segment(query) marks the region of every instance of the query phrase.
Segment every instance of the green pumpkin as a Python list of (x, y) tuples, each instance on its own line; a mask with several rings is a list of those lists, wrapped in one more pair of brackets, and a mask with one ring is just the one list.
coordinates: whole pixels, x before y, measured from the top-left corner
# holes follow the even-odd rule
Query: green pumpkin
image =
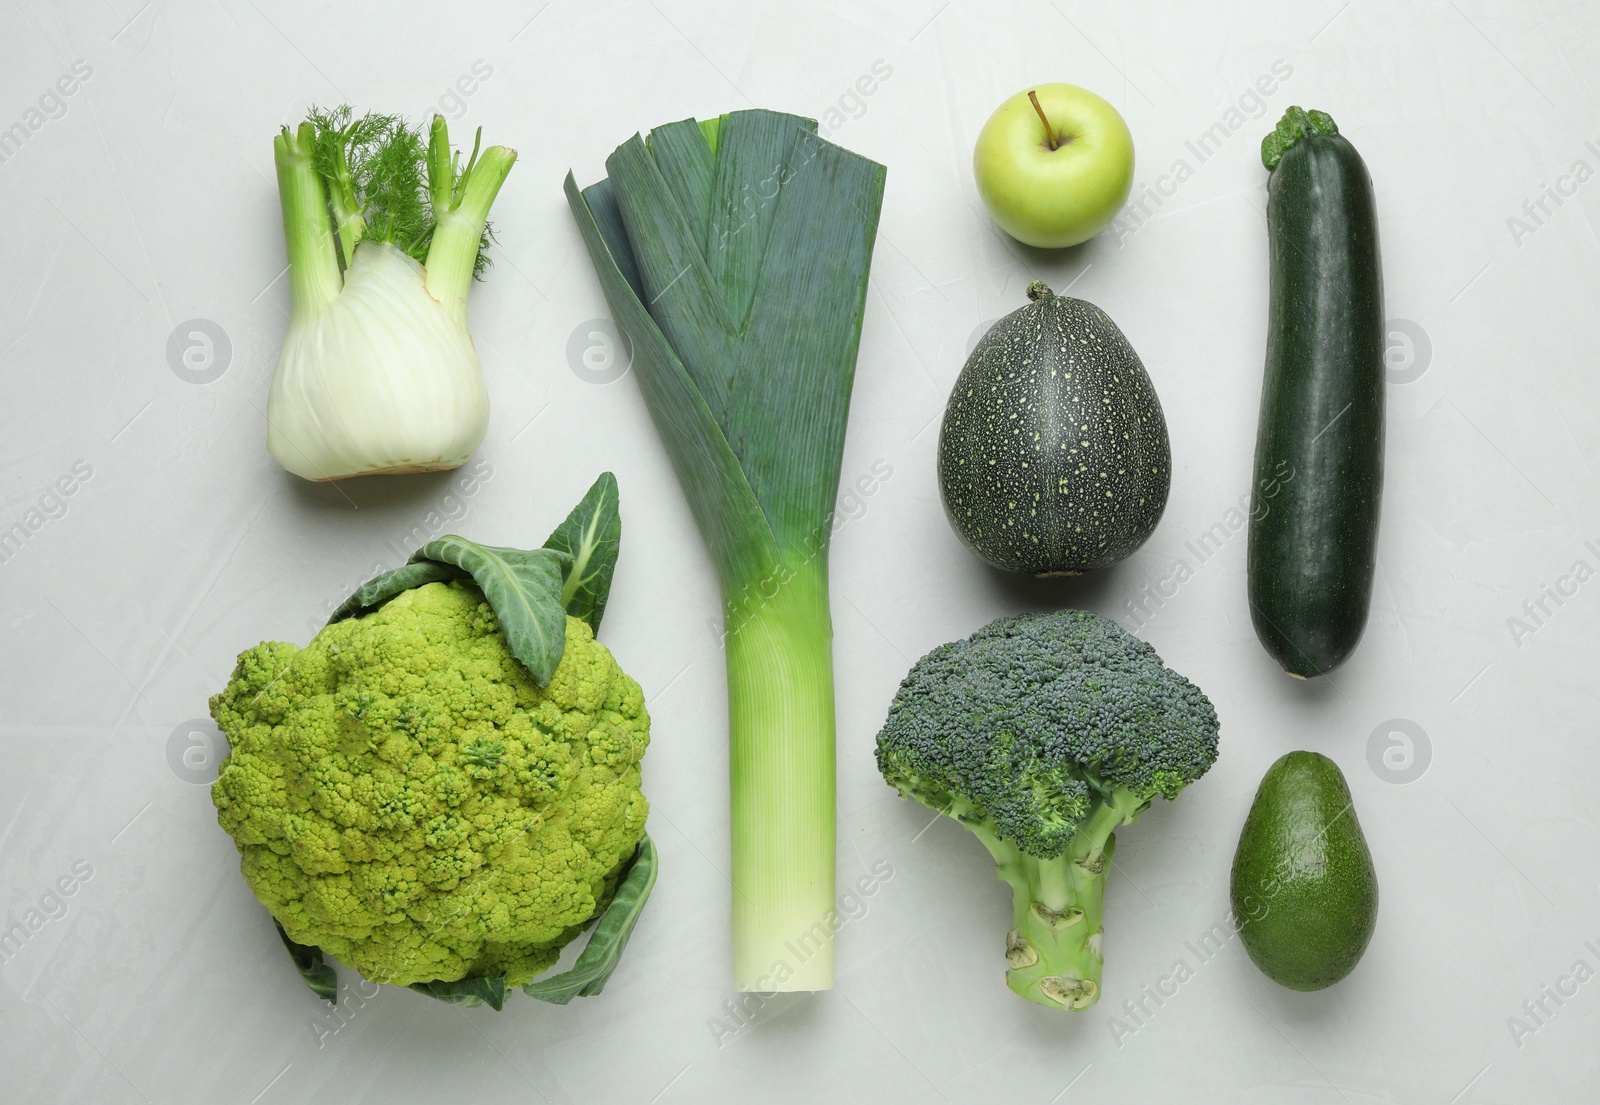
[(998, 568), (1041, 575), (1073, 575), (1114, 563), (1141, 547), (1163, 514), (1170, 484), (1171, 462), (1168, 433), (1159, 400), (1139, 358), (1117, 325), (1100, 308), (1082, 300), (1056, 296), (1041, 282), (1028, 287), (1029, 304), (1000, 319), (978, 343), (958, 377), (945, 412), (939, 444), (938, 477), (946, 513), (957, 534), (980, 557)]

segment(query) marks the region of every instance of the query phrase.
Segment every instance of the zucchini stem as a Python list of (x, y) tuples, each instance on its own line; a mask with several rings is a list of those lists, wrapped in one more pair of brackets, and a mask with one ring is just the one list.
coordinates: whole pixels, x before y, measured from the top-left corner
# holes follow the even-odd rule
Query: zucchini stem
[(1263, 164), (1269, 171), (1275, 169), (1285, 153), (1305, 138), (1316, 136), (1330, 136), (1338, 134), (1338, 129), (1333, 119), (1325, 112), (1313, 109), (1308, 111), (1295, 104), (1287, 110), (1274, 129), (1263, 138), (1261, 152)]

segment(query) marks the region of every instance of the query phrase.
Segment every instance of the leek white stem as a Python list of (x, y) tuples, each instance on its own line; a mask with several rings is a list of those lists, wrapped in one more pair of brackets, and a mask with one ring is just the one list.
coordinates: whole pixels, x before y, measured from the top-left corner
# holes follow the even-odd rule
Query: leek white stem
[(762, 594), (744, 598), (748, 611), (730, 610), (727, 627), (732, 835), (734, 982), (740, 991), (812, 991), (832, 988), (834, 971), (836, 742), (830, 620), (825, 558), (815, 558), (785, 582), (761, 588)]

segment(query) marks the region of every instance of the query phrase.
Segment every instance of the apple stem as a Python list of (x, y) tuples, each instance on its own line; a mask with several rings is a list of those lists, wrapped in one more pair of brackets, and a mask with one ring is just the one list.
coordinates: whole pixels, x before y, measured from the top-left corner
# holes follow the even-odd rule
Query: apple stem
[(1028, 93), (1029, 99), (1044, 125), (1046, 129), (1046, 137), (1049, 150), (1054, 151), (1058, 148), (1053, 127), (1041, 106), (1035, 91), (1031, 89)]

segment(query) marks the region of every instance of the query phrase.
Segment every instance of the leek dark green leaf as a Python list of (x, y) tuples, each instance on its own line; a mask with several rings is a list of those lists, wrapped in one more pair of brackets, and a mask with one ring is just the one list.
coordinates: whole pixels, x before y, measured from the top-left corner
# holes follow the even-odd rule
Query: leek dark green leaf
[(711, 214), (710, 198), (716, 170), (715, 157), (703, 131), (691, 119), (654, 128), (648, 137), (647, 146), (699, 239), (703, 241)]
[[(731, 575), (753, 583), (778, 562), (776, 545), (734, 454), (679, 359), (652, 320), (617, 259), (621, 256), (637, 275), (632, 250), (623, 236), (611, 247), (585, 198), (593, 195), (597, 210), (604, 210), (611, 190), (607, 181), (580, 194), (569, 173), (566, 189), (592, 256), (603, 258), (602, 285), (617, 325), (629, 336), (633, 351), (633, 367), (660, 434), (664, 438), (693, 513), (723, 580)], [(605, 234), (622, 234), (619, 215), (606, 222)]]
[(581, 191), (569, 173), (566, 193), (614, 318), (632, 344), (634, 372), (721, 578), (728, 655), (733, 842), (735, 982), (742, 990), (805, 990), (831, 987), (834, 837), (834, 725), (827, 553), (870, 265), (884, 183), (884, 167), (820, 139), (813, 120), (759, 110), (668, 124), (623, 143), (607, 161), (608, 179)]

